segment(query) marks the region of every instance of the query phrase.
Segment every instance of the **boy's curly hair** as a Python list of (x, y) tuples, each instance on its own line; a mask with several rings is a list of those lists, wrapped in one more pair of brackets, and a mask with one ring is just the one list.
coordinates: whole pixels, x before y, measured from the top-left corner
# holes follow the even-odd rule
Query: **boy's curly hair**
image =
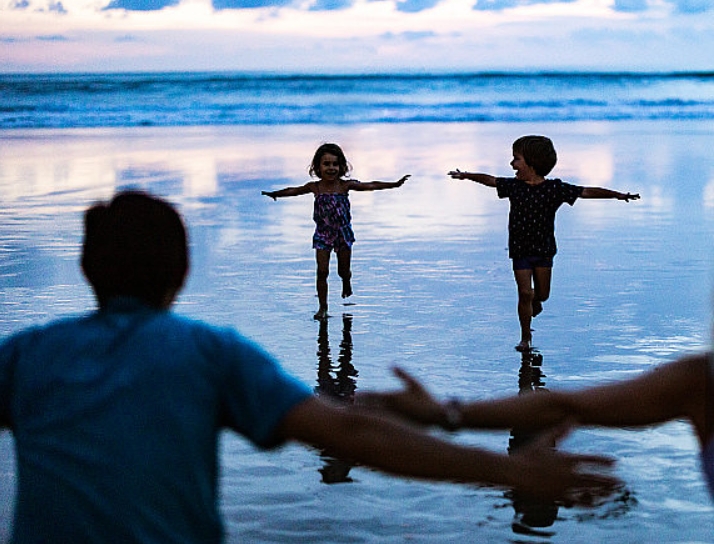
[(529, 135), (518, 138), (513, 144), (513, 153), (518, 153), (522, 155), (526, 163), (533, 168), (538, 175), (545, 176), (551, 172), (557, 161), (557, 155), (555, 149), (551, 140), (545, 136)]

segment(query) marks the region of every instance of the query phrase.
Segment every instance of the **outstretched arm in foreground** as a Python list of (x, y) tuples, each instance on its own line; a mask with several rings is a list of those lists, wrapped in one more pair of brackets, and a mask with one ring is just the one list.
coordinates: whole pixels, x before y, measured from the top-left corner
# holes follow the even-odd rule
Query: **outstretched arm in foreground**
[(675, 419), (685, 418), (691, 421), (702, 445), (714, 434), (714, 420), (711, 416), (710, 395), (714, 394), (708, 372), (708, 353), (685, 357), (659, 367), (633, 379), (571, 392), (552, 391), (509, 397), (497, 400), (471, 402), (458, 405), (439, 402), (413, 377), (401, 369), (394, 369), (406, 386), (403, 390), (390, 393), (363, 393), (360, 401), (370, 405), (378, 405), (422, 424), (452, 426), (456, 423), (465, 428), (502, 429), (517, 427), (535, 429), (548, 427), (572, 420), (579, 424), (618, 427), (653, 425)]
[[(592, 497), (608, 496), (620, 483), (616, 478), (597, 473), (597, 469), (612, 464), (611, 460), (600, 456), (579, 455), (555, 451), (552, 447), (553, 440), (560, 437), (564, 429), (549, 433), (510, 456), (455, 444), (437, 438), (378, 413), (358, 407), (336, 405), (317, 398), (311, 398), (296, 406), (284, 419), (280, 428), (281, 437), (288, 439), (294, 439), (322, 449), (328, 449), (336, 456), (396, 475), (432, 480), (486, 484), (516, 488), (532, 496), (550, 500), (561, 500), (567, 504), (590, 504)], [(590, 473), (584, 470), (588, 465), (594, 470)]]
[(496, 177), (488, 174), (467, 172), (457, 169), (447, 173), (453, 179), (473, 181), (489, 187), (496, 187)]
[(350, 183), (349, 188), (350, 190), (359, 191), (370, 191), (394, 188), (400, 187), (412, 176), (409, 174), (404, 176), (395, 182), (375, 181), (360, 183)]
[(612, 198), (629, 202), (629, 200), (636, 200), (640, 199), (640, 194), (624, 193), (605, 188), (595, 187), (584, 187), (580, 198), (599, 199), (608, 199)]

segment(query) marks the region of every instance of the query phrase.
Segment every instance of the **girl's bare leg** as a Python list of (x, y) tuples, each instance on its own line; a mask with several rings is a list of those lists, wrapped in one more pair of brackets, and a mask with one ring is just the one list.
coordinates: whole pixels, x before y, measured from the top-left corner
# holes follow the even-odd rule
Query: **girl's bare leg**
[(316, 278), (316, 284), (319, 306), (318, 312), (314, 316), (315, 319), (322, 319), (327, 317), (328, 303), (328, 281), (331, 250), (316, 249), (316, 263), (317, 267)]
[(342, 280), (342, 298), (349, 298), (353, 293), (351, 285), (351, 248), (343, 248), (337, 251), (338, 269), (338, 274)]

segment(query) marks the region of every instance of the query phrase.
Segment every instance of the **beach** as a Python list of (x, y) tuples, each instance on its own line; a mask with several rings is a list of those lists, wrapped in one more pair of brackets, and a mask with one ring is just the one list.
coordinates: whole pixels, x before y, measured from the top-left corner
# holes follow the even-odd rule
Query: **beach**
[[(710, 347), (714, 224), (714, 133), (711, 119), (629, 121), (388, 123), (24, 129), (0, 130), (0, 264), (0, 335), (94, 307), (93, 298), (79, 271), (82, 211), (93, 201), (110, 197), (117, 188), (139, 187), (167, 197), (178, 206), (188, 222), (192, 258), (191, 275), (175, 311), (201, 319), (235, 327), (273, 352), (290, 372), (315, 387), (327, 375), (337, 386), (358, 391), (398, 387), (390, 369), (397, 363), (424, 380), (437, 395), (484, 399), (518, 393), (522, 356), (513, 349), (519, 338), (515, 286), (506, 248), (508, 204), (488, 188), (445, 176), (453, 168), (510, 176), (511, 142), (522, 134), (546, 134), (553, 139), (560, 159), (552, 175), (573, 183), (641, 194), (636, 202), (581, 200), (558, 211), (552, 294), (534, 323), (534, 345), (543, 361), (532, 387), (577, 388), (631, 377), (672, 359)], [(560, 447), (615, 456), (627, 490), (592, 511), (562, 508), (541, 535), (513, 532), (514, 502), (503, 490), (402, 480), (342, 464), (334, 470), (353, 481), (327, 485), (322, 470), (336, 461), (293, 444), (265, 454), (231, 433), (222, 440), (221, 505), (230, 542), (536, 542), (547, 536), (549, 542), (709, 542), (714, 531), (714, 507), (701, 475), (696, 438), (683, 421), (645, 430), (579, 429)], [(342, 144), (357, 180), (395, 180), (407, 173), (413, 176), (401, 189), (351, 194), (355, 243), (353, 257), (353, 297), (343, 305), (334, 263), (330, 283), (330, 317), (323, 331), (312, 317), (315, 309), (312, 202), (309, 196), (273, 201), (259, 192), (308, 182), (307, 168), (315, 148), (327, 140)], [(8, 537), (14, 480), (11, 436), (0, 434), (0, 538)], [(499, 451), (508, 448), (509, 432), (461, 432), (452, 439)], [(352, 372), (340, 372), (346, 356)]]

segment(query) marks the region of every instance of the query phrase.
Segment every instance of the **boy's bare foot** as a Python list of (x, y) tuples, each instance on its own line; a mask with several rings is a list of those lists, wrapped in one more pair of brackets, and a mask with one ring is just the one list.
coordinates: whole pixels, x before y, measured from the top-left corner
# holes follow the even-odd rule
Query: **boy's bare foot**
[(522, 340), (520, 343), (515, 346), (515, 349), (520, 352), (526, 352), (530, 351), (531, 347), (531, 341), (529, 340)]
[(541, 313), (543, 309), (542, 302), (537, 300), (534, 300), (532, 304), (532, 317), (535, 317)]
[(313, 318), (316, 320), (320, 320), (325, 319), (328, 317), (327, 308), (321, 308), (314, 314)]
[(342, 298), (346, 298), (350, 297), (353, 293), (351, 286), (351, 282), (348, 278), (347, 280), (343, 280), (342, 297)]

